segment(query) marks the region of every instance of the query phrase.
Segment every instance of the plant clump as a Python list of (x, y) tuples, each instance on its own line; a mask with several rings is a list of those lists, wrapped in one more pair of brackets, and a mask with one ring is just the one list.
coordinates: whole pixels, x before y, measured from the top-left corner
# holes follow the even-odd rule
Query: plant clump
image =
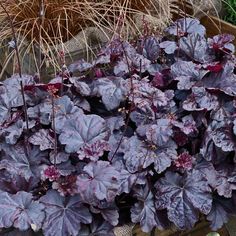
[[(178, 20), (169, 26), (161, 38), (150, 34), (144, 35), (133, 43), (115, 38), (103, 48), (92, 63), (80, 60), (70, 65), (47, 84), (40, 84), (34, 76), (22, 75), (27, 112), (23, 111), (24, 103), (20, 89), (20, 77), (16, 74), (2, 83), (0, 87), (0, 153), (0, 227), (16, 233), (23, 232), (33, 236), (35, 231), (42, 231), (44, 236), (114, 235), (113, 230), (115, 226), (130, 222), (140, 225), (144, 232), (151, 232), (153, 228), (164, 229), (173, 224), (180, 230), (192, 229), (202, 216), (209, 221), (213, 230), (219, 229), (227, 222), (230, 215), (235, 215), (236, 163), (235, 157), (236, 143), (236, 61), (234, 53), (233, 37), (227, 34), (206, 38), (205, 29), (197, 19), (186, 18)], [(28, 130), (26, 126), (26, 116), (28, 120)]]

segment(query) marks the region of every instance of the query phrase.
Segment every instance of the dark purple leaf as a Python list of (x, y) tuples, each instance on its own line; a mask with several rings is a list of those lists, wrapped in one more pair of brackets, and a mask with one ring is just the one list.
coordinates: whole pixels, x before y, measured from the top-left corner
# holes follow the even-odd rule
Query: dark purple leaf
[(52, 130), (50, 134), (50, 130), (42, 129), (39, 130), (39, 131), (35, 133), (28, 139), (30, 143), (34, 145), (39, 146), (39, 149), (42, 151), (49, 149), (53, 149), (54, 147), (54, 140), (52, 136)]
[(217, 73), (210, 73), (209, 76), (204, 77), (202, 80), (201, 84), (206, 88), (215, 90), (217, 89), (229, 95), (234, 96), (236, 95), (236, 74), (235, 76), (234, 71), (235, 65), (231, 62), (227, 62), (224, 66), (223, 70)]
[(119, 184), (120, 174), (113, 166), (111, 166), (109, 162), (103, 161), (100, 161), (96, 162), (92, 162), (85, 166), (83, 171), (84, 173), (79, 175), (77, 179), (78, 192), (79, 192), (82, 197), (85, 201), (90, 202), (94, 200), (92, 199), (104, 200), (104, 199), (108, 201), (109, 202), (113, 201), (119, 188)]
[(214, 95), (213, 95), (206, 91), (204, 87), (193, 87), (192, 89), (192, 93), (183, 103), (183, 108), (188, 111), (194, 111), (211, 110), (215, 110), (217, 109), (219, 105), (217, 97)]
[(4, 168), (9, 171), (9, 173), (15, 174), (19, 174), (27, 180), (29, 180), (31, 177), (36, 178), (34, 177), (39, 178), (42, 167), (42, 162), (45, 161), (45, 157), (47, 157), (47, 153), (45, 152), (40, 151), (37, 147), (33, 147), (29, 146), (30, 147), (25, 147), (20, 143), (16, 144), (18, 145), (12, 146), (5, 146), (3, 152), (4, 150), (4, 154), (2, 155), (2, 159), (0, 162), (0, 169)]
[(90, 145), (96, 142), (96, 141), (100, 141), (104, 140), (107, 136), (108, 133), (105, 124), (105, 120), (100, 117), (96, 115), (77, 115), (77, 116), (70, 119), (66, 121), (61, 133), (59, 137), (60, 143), (66, 145), (64, 150), (68, 153), (74, 153), (85, 147), (85, 145)]
[(105, 221), (106, 221), (112, 225), (115, 226), (119, 223), (119, 216), (118, 209), (115, 205), (115, 204), (108, 203), (105, 201), (99, 201), (97, 205), (95, 206), (91, 206), (91, 211), (96, 214), (98, 214), (100, 213)]
[(83, 72), (88, 70), (92, 68), (92, 64), (91, 64), (87, 62), (83, 59), (81, 60), (80, 60), (69, 65), (68, 68), (69, 71), (74, 73), (75, 72), (80, 71), (78, 72)]
[(55, 109), (55, 128), (57, 133), (61, 133), (66, 121), (76, 116), (83, 114), (83, 112), (81, 109), (74, 105), (74, 104), (70, 99), (69, 97), (65, 96), (58, 98), (55, 102), (55, 106), (54, 111)]
[(186, 37), (184, 37), (180, 38), (179, 45), (179, 50), (180, 50), (185, 53), (186, 56), (193, 61), (194, 61), (203, 62), (201, 63), (212, 61), (212, 57), (209, 55), (208, 54), (208, 47), (206, 39), (198, 34), (190, 34)]
[(231, 213), (231, 214), (233, 213), (233, 209), (235, 208), (231, 199), (219, 198), (214, 198), (213, 201), (212, 208), (210, 212), (207, 217), (207, 221), (208, 219), (211, 223), (210, 228), (215, 231), (221, 228), (224, 224), (228, 222), (229, 216), (228, 214)]
[(96, 81), (96, 86), (98, 90), (98, 94), (102, 97), (102, 100), (104, 104), (108, 110), (112, 110), (116, 108), (120, 105), (121, 102), (125, 100), (128, 93), (128, 91), (126, 83), (124, 79), (119, 77), (113, 77), (109, 78), (101, 78)]
[(210, 193), (211, 191), (206, 180), (202, 176), (199, 172), (195, 171), (188, 174), (186, 178), (181, 176), (177, 173), (167, 172), (165, 177), (156, 182), (155, 187), (157, 191), (156, 194), (156, 207), (159, 209), (163, 209), (167, 208), (169, 220), (173, 222), (178, 228), (183, 229), (188, 229), (193, 227), (198, 220), (198, 211), (202, 212), (203, 214), (207, 214), (210, 212), (212, 205), (212, 201)]
[(208, 43), (210, 47), (217, 51), (220, 50), (225, 51), (223, 52), (229, 53), (227, 52), (233, 53), (235, 52), (235, 48), (233, 43), (232, 43), (235, 37), (232, 35), (227, 34), (223, 34), (221, 35), (217, 35), (212, 38), (213, 39), (209, 38), (208, 41)]
[(196, 33), (202, 36), (204, 36), (206, 31), (205, 27), (202, 25), (201, 25), (199, 20), (198, 19), (188, 18), (185, 17), (185, 18), (180, 19), (175, 22), (165, 30), (170, 34), (181, 36), (185, 35), (187, 33), (189, 34)]
[(83, 205), (81, 200), (79, 196), (65, 198), (61, 196), (54, 190), (49, 190), (46, 195), (40, 198), (40, 202), (45, 206), (46, 218), (43, 223), (43, 229), (45, 236), (64, 236), (66, 235), (77, 236), (80, 229), (81, 222), (87, 224), (91, 223), (92, 219), (91, 215), (88, 209)]
[(133, 223), (139, 223), (140, 221), (140, 225), (142, 229), (142, 231), (146, 232), (150, 232), (154, 227), (156, 227), (161, 230), (163, 230), (163, 222), (161, 221), (160, 212), (155, 207), (154, 201), (154, 197), (151, 191), (149, 191), (148, 187), (143, 187), (141, 191), (142, 191), (142, 196), (144, 197), (138, 197), (138, 202), (134, 204), (134, 205), (131, 209), (131, 218)]
[(124, 158), (126, 162), (126, 166), (128, 170), (132, 173), (134, 173), (145, 168), (146, 168), (152, 164), (154, 164), (154, 167), (157, 172), (157, 173), (161, 173), (168, 168), (171, 164), (171, 162), (177, 158), (176, 145), (172, 140), (171, 140), (167, 142), (163, 145), (158, 147), (154, 144), (150, 144), (150, 146), (140, 140), (135, 136), (133, 136), (128, 142), (126, 148)]
[(30, 227), (35, 230), (39, 230), (41, 227), (45, 217), (44, 206), (36, 201), (33, 201), (33, 198), (31, 194), (26, 192), (21, 191), (14, 195), (4, 192), (0, 192), (0, 227), (4, 227), (7, 228), (13, 226), (21, 230), (26, 230), (30, 228)]
[(166, 53), (169, 54), (173, 54), (178, 47), (176, 42), (172, 41), (164, 41), (160, 43), (160, 48), (163, 48)]
[(93, 219), (93, 223), (88, 226), (84, 226), (79, 232), (78, 236), (111, 236), (115, 236), (114, 231), (113, 233), (114, 226), (113, 226), (107, 222), (102, 220), (97, 217)]

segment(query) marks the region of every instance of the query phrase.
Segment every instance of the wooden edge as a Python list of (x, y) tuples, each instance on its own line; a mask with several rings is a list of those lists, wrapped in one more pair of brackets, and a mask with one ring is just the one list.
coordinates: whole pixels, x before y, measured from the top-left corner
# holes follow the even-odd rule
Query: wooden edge
[(236, 26), (221, 19), (220, 19), (217, 17), (209, 15), (210, 16), (205, 16), (200, 19), (201, 23), (206, 27), (207, 31), (207, 35), (211, 37), (212, 36), (219, 34), (227, 33), (228, 34), (234, 35), (235, 37), (234, 43), (236, 44)]

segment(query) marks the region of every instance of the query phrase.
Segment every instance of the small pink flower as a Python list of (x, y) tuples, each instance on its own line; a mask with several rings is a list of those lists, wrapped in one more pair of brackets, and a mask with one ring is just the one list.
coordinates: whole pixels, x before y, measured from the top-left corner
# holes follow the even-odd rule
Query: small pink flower
[(95, 68), (95, 74), (97, 78), (99, 78), (103, 77), (103, 73), (102, 73), (101, 69), (97, 68), (96, 70)]
[(60, 174), (57, 168), (53, 166), (48, 166), (47, 168), (43, 170), (42, 177), (43, 180), (49, 179), (50, 181), (54, 181), (58, 179), (60, 176)]
[(184, 152), (178, 156), (177, 161), (176, 159), (174, 163), (176, 167), (185, 169), (190, 170), (192, 168), (193, 160), (192, 156), (187, 152)]
[(66, 196), (70, 195), (72, 196), (76, 194), (77, 192), (77, 187), (76, 183), (77, 177), (76, 175), (70, 175), (68, 176), (62, 177), (57, 180), (58, 181), (53, 182), (52, 187), (52, 188), (56, 190), (61, 194), (59, 195)]

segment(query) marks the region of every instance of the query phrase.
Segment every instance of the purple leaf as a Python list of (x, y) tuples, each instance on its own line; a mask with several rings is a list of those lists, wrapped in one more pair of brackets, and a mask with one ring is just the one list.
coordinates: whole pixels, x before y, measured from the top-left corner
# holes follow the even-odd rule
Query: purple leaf
[(110, 224), (107, 222), (102, 220), (97, 217), (93, 219), (93, 223), (88, 226), (85, 226), (80, 230), (78, 235), (81, 236), (115, 236), (114, 232), (113, 231), (114, 227)]
[(60, 196), (56, 191), (52, 190), (48, 191), (46, 195), (40, 198), (40, 202), (45, 206), (46, 218), (43, 224), (43, 229), (45, 236), (64, 236), (66, 235), (77, 236), (80, 228), (81, 223), (89, 224), (92, 220), (91, 214), (90, 214), (88, 209), (83, 205), (79, 196), (65, 198)]
[(119, 184), (120, 174), (113, 166), (111, 166), (109, 162), (103, 161), (99, 161), (97, 162), (90, 162), (89, 164), (85, 166), (83, 171), (84, 173), (79, 175), (77, 179), (78, 191), (82, 197), (85, 201), (89, 202), (93, 201), (93, 199), (103, 200), (105, 199), (109, 202), (113, 201), (119, 188)]
[(236, 94), (236, 76), (234, 72), (234, 67), (235, 67), (234, 63), (230, 62), (227, 62), (224, 66), (223, 70), (217, 73), (211, 73), (202, 80), (202, 85), (206, 88), (215, 90), (218, 89), (226, 94), (230, 95), (231, 96), (235, 96)]
[(100, 140), (100, 141), (104, 140), (107, 136), (107, 129), (105, 125), (105, 120), (100, 117), (96, 115), (82, 115), (84, 114), (77, 116), (70, 119), (66, 121), (61, 133), (59, 137), (60, 143), (66, 145), (64, 150), (68, 153), (74, 153), (85, 147), (85, 145), (90, 145)]
[(183, 103), (183, 109), (190, 111), (215, 110), (217, 109), (219, 105), (217, 97), (215, 95), (211, 95), (210, 93), (206, 91), (204, 87), (193, 87), (192, 89), (192, 93)]
[(105, 221), (106, 221), (112, 225), (115, 226), (119, 223), (119, 216), (118, 209), (115, 205), (115, 204), (108, 203), (105, 201), (101, 201), (95, 206), (91, 206), (91, 211), (96, 214), (98, 214), (100, 213)]
[(50, 155), (50, 159), (51, 163), (56, 164), (60, 164), (60, 163), (68, 161), (70, 155), (69, 154), (64, 152), (60, 152), (56, 153), (56, 156), (53, 150), (52, 152), (51, 150)]
[(227, 34), (223, 34), (221, 35), (217, 35), (212, 38), (213, 39), (209, 38), (208, 41), (209, 47), (212, 48), (217, 51), (220, 50), (225, 51), (223, 52), (229, 53), (227, 52), (233, 53), (235, 52), (235, 48), (233, 43), (234, 37), (235, 36)]
[(165, 30), (170, 34), (181, 36), (185, 35), (187, 33), (189, 34), (196, 33), (202, 36), (204, 36), (206, 31), (205, 27), (201, 25), (199, 20), (198, 19), (188, 18), (185, 17), (185, 18), (180, 19), (175, 22), (169, 27)]
[(147, 186), (145, 189), (145, 187), (140, 191), (144, 191), (146, 192), (141, 194), (145, 196), (141, 198), (139, 196), (138, 200), (140, 200), (136, 203), (134, 205), (131, 209), (131, 218), (133, 223), (139, 223), (140, 221), (140, 225), (142, 229), (142, 231), (146, 232), (150, 232), (154, 227), (158, 227), (161, 230), (163, 230), (163, 222), (161, 222), (160, 214), (158, 210), (155, 207), (154, 201), (154, 197), (151, 191), (149, 193)]
[(24, 124), (23, 120), (19, 119), (14, 123), (6, 128), (5, 127), (1, 128), (0, 126), (0, 135), (4, 137), (7, 144), (12, 144), (12, 145), (16, 144), (18, 139), (19, 139), (22, 134), (24, 128)]
[(211, 210), (207, 217), (207, 221), (208, 219), (211, 223), (210, 228), (215, 231), (221, 228), (224, 224), (228, 222), (229, 217), (228, 215), (230, 212), (231, 214), (234, 208), (235, 208), (231, 199), (227, 199), (221, 198), (218, 197), (213, 199), (212, 209)]
[(59, 98), (55, 101), (55, 128), (57, 133), (61, 133), (66, 121), (78, 115), (84, 114), (83, 113), (83, 111), (81, 109), (74, 105), (74, 104), (70, 99), (68, 96), (64, 96)]
[(158, 59), (159, 55), (159, 51), (160, 47), (159, 48), (159, 43), (156, 37), (150, 36), (149, 37), (145, 37), (140, 43), (139, 41), (139, 45), (138, 45), (140, 49), (137, 51), (146, 58), (152, 61), (154, 61)]
[(21, 191), (14, 195), (3, 192), (0, 193), (0, 227), (4, 227), (7, 228), (13, 226), (21, 230), (26, 230), (31, 227), (34, 229), (38, 230), (41, 228), (45, 215), (44, 211), (44, 206), (36, 201), (33, 201), (33, 196), (29, 193)]
[(98, 90), (98, 94), (102, 97), (102, 100), (104, 104), (108, 110), (112, 110), (116, 108), (120, 105), (121, 102), (125, 100), (128, 93), (128, 91), (125, 80), (122, 78), (116, 77), (113, 77), (109, 78), (101, 78), (96, 81), (96, 85)]
[(159, 209), (163, 209), (167, 208), (169, 220), (173, 222), (178, 228), (182, 229), (188, 229), (193, 227), (198, 220), (198, 211), (202, 212), (203, 214), (207, 214), (210, 212), (212, 205), (212, 201), (210, 193), (211, 191), (206, 181), (199, 172), (195, 171), (188, 174), (189, 175), (185, 178), (176, 173), (168, 172), (166, 173), (165, 177), (156, 182), (155, 186), (157, 191), (156, 194), (156, 207)]
[(83, 72), (88, 70), (92, 68), (92, 64), (91, 64), (87, 62), (83, 59), (78, 61), (77, 61), (72, 64), (69, 65), (68, 68), (69, 71), (74, 73), (75, 72), (80, 71), (78, 72)]
[(173, 41), (164, 41), (160, 43), (160, 48), (163, 48), (165, 52), (165, 53), (169, 54), (173, 54), (178, 47), (177, 48), (177, 43)]
[(147, 140), (154, 144), (158, 146), (158, 147), (163, 145), (169, 141), (171, 136), (173, 135), (172, 124), (171, 126), (170, 120), (166, 119), (158, 119), (156, 122), (156, 124), (151, 125), (147, 128), (146, 133)]
[(210, 55), (209, 56), (207, 51), (208, 47), (206, 39), (197, 34), (190, 34), (186, 37), (184, 37), (180, 38), (179, 45), (179, 49), (183, 52), (184, 52), (187, 57), (193, 61), (194, 61), (203, 62), (201, 63), (212, 61), (212, 57)]
[(52, 130), (50, 134), (50, 130), (42, 129), (39, 130), (39, 131), (35, 133), (31, 136), (29, 138), (29, 142), (34, 145), (39, 146), (40, 150), (43, 151), (49, 149), (53, 149), (54, 147), (54, 140), (52, 136)]
[(176, 149), (177, 147), (175, 143), (171, 140), (164, 144), (165, 145), (159, 146), (146, 144), (140, 140), (135, 136), (133, 136), (128, 142), (126, 148), (124, 158), (126, 162), (126, 166), (128, 170), (132, 173), (134, 173), (141, 169), (141, 170), (145, 168), (146, 168), (152, 164), (154, 164), (154, 169), (158, 172), (156, 173), (161, 173), (167, 169), (171, 164), (172, 160), (174, 160), (177, 158), (177, 154)]
[(171, 71), (176, 80), (179, 81), (178, 84), (178, 89), (183, 90), (188, 90), (192, 88), (196, 82), (200, 80), (205, 76), (207, 72), (206, 71), (201, 69), (194, 63), (190, 61), (191, 62), (183, 61), (178, 61), (171, 66)]
[(18, 145), (12, 146), (8, 146), (4, 147), (4, 154), (2, 155), (2, 159), (0, 162), (0, 168), (4, 168), (13, 174), (18, 174), (25, 178), (28, 181), (31, 177), (35, 178), (33, 177), (39, 178), (40, 176), (41, 169), (42, 165), (40, 164), (45, 160), (45, 156), (46, 158), (48, 153), (40, 151), (37, 147), (28, 147), (30, 148), (25, 147), (20, 143), (16, 144)]
[[(20, 80), (22, 80), (23, 86), (27, 85), (31, 85), (35, 84), (33, 77), (29, 75), (23, 75), (21, 79), (20, 76), (16, 74), (11, 77), (11, 78), (4, 80), (4, 82), (3, 83), (6, 89), (6, 93), (5, 96), (6, 96), (11, 107), (18, 107), (23, 106), (23, 99), (21, 91)], [(28, 99), (26, 95), (26, 100), (28, 100)]]

